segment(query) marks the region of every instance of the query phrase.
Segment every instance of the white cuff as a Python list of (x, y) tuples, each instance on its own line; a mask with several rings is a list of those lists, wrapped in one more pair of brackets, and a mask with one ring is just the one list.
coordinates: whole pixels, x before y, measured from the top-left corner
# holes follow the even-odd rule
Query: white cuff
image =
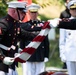
[(57, 18), (50, 20), (47, 21), (50, 22), (50, 26), (53, 28), (57, 27), (59, 23), (59, 21), (62, 19)]

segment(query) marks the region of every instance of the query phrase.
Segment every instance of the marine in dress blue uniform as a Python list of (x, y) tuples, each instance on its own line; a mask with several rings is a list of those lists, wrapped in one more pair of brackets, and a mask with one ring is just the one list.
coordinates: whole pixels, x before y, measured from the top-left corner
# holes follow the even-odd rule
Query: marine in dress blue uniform
[[(49, 58), (49, 43), (48, 36), (47, 36), (37, 49), (33, 55), (25, 62), (27, 63), (23, 63), (23, 75), (37, 75), (45, 70), (45, 64), (44, 60)], [(28, 9), (30, 13), (31, 17), (30, 21), (26, 22), (29, 23), (28, 28), (27, 26), (26, 30), (31, 32), (34, 33), (39, 33), (39, 30), (40, 32), (42, 25), (43, 27), (44, 21), (41, 21), (37, 19), (38, 15), (38, 9), (41, 7), (38, 5), (33, 3), (33, 5), (32, 3), (29, 7), (28, 5)], [(20, 44), (20, 46), (22, 49), (26, 47), (24, 46), (27, 46), (30, 42), (31, 41), (27, 41), (27, 42), (23, 40), (22, 40)]]
[(9, 2), (8, 5), (8, 13), (4, 18), (0, 19), (0, 75), (16, 75), (12, 73), (10, 74), (8, 73), (10, 68), (11, 70), (15, 71), (16, 62), (15, 62), (13, 58), (14, 58), (15, 53), (19, 52), (18, 51), (18, 45), (17, 44), (20, 39), (32, 40), (36, 35), (32, 33), (28, 32), (21, 28), (20, 23), (22, 21), (19, 21), (23, 19), (26, 12), (26, 2), (11, 1), (13, 2)]

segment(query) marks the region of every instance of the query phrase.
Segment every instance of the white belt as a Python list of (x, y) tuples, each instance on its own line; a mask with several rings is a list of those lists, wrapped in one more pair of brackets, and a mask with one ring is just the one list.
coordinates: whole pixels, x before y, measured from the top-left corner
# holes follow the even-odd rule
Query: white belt
[(5, 46), (1, 44), (0, 43), (0, 48), (5, 49), (3, 50), (8, 50), (9, 47)]
[(11, 49), (15, 50), (17, 48), (13, 45), (10, 46), (12, 47), (8, 47), (2, 44), (0, 44), (0, 48), (1, 48), (5, 50), (10, 50)]
[[(8, 50), (9, 51), (11, 49), (15, 50), (17, 48), (13, 45), (10, 46), (12, 47), (8, 47), (2, 44), (0, 44), (0, 48), (5, 49), (3, 50)], [(17, 49), (19, 50), (19, 52), (23, 50), (21, 48)]]

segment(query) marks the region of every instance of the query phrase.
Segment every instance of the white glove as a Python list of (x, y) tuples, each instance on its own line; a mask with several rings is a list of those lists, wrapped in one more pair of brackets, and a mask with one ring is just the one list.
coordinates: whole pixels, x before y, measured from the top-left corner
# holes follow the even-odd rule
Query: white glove
[(3, 59), (3, 63), (7, 65), (11, 65), (14, 61), (14, 58), (6, 57)]
[(44, 62), (48, 62), (48, 58), (44, 58)]
[(49, 23), (50, 21), (50, 26), (53, 28), (58, 26), (59, 22), (61, 19), (57, 18), (56, 18), (52, 20), (48, 20)]
[(62, 55), (61, 57), (61, 61), (64, 62), (66, 62), (66, 58), (65, 55)]

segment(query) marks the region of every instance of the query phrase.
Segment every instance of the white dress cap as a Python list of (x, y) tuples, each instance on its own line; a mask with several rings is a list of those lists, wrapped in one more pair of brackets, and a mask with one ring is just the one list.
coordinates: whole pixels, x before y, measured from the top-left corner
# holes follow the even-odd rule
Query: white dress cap
[(12, 1), (7, 3), (8, 5), (8, 7), (13, 8), (26, 8), (26, 6), (27, 2), (21, 1)]
[(31, 5), (27, 6), (27, 9), (32, 12), (34, 12), (38, 11), (39, 8), (40, 10), (40, 6), (38, 4), (32, 3)]
[(67, 6), (69, 10), (71, 8), (76, 8), (76, 0), (71, 0), (68, 4)]

